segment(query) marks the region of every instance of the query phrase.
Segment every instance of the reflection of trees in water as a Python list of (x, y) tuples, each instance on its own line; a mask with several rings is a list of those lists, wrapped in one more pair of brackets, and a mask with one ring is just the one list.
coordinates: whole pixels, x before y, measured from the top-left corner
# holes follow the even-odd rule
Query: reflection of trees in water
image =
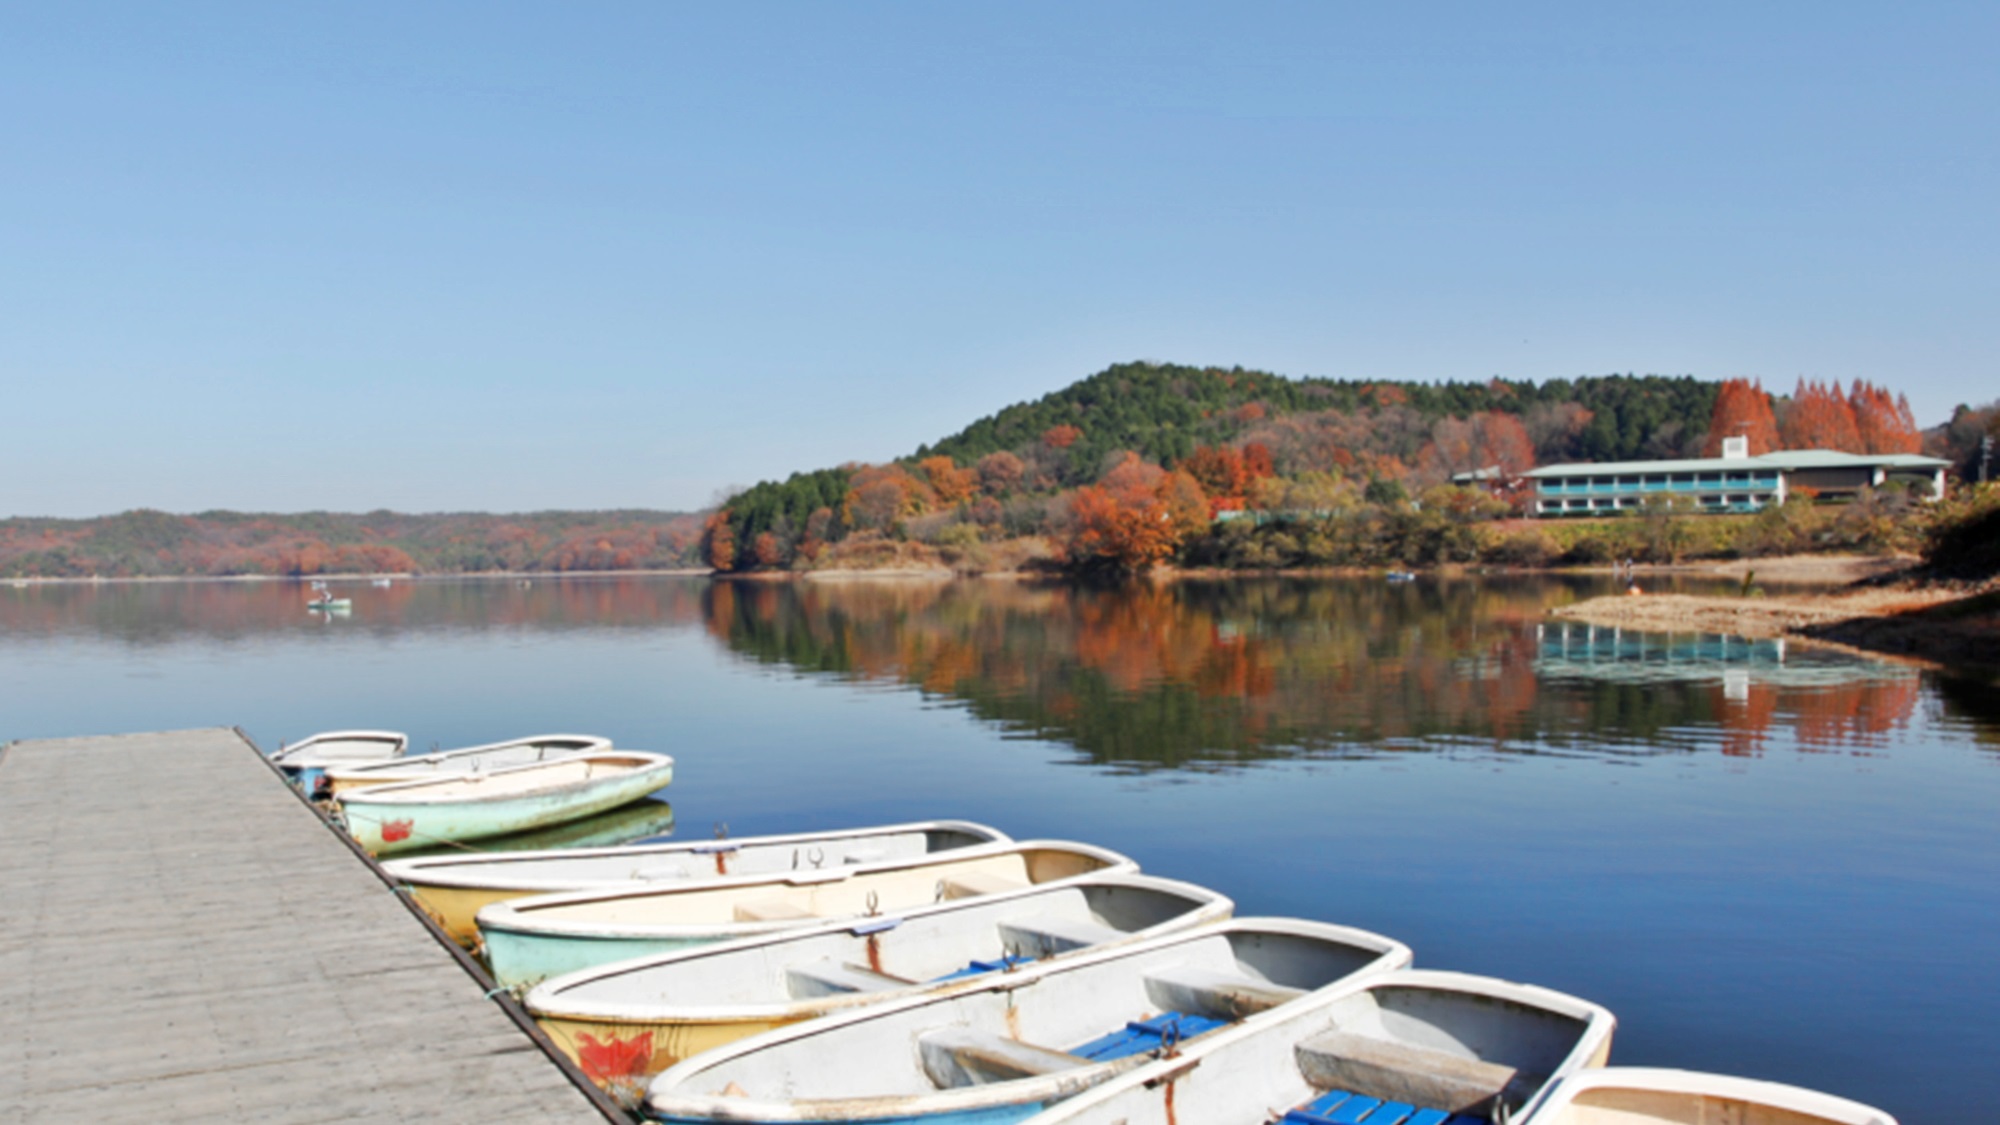
[[(383, 635), (418, 630), (629, 628), (695, 624), (701, 617), (702, 579), (621, 576), (601, 578), (532, 578), (525, 587), (515, 578), (398, 581), (386, 589), (363, 582), (332, 581), (333, 593), (353, 600), (352, 614), (334, 619), (328, 631), (335, 634), (362, 632)], [(172, 582), (55, 584), (0, 588), (0, 634), (11, 637), (84, 636), (137, 644), (169, 643), (190, 638), (239, 639), (300, 628), (319, 619), (305, 610), (307, 584), (287, 581), (239, 582)]]
[(1991, 681), (1939, 675), (1929, 678), (1929, 683), (1945, 704), (1948, 712), (1957, 717), (1968, 720), (1974, 739), (1987, 746), (2000, 749), (2000, 689)]
[(1574, 596), (1557, 584), (1536, 580), (1429, 581), (1400, 587), (1369, 580), (1231, 580), (1106, 589), (1000, 583), (717, 584), (706, 600), (711, 632), (735, 651), (757, 661), (854, 679), (910, 684), (963, 702), (974, 714), (1019, 734), (1070, 743), (1094, 761), (1138, 766), (1203, 767), (1301, 755), (1371, 754), (1472, 743), (1518, 753), (1553, 746), (1628, 753), (1685, 750), (1718, 743), (1731, 753), (1758, 753), (1774, 725), (1795, 728), (1802, 743), (1835, 745), (1906, 722), (1917, 696), (1914, 678), (1880, 680), (1859, 660), (1854, 683), (1797, 688), (1754, 684), (1747, 696), (1708, 677), (1640, 683), (1573, 679), (1548, 684), (1536, 673), (1537, 628), (1548, 605)]

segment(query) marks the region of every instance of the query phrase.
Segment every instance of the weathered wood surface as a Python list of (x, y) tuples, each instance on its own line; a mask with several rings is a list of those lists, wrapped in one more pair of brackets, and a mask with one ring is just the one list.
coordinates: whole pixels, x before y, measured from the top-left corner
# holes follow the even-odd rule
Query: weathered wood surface
[(0, 1108), (5, 1121), (175, 1122), (216, 1121), (605, 1122), (605, 1118), (359, 859), (255, 757), (256, 751), (233, 730), (207, 730), (15, 743), (0, 752)]

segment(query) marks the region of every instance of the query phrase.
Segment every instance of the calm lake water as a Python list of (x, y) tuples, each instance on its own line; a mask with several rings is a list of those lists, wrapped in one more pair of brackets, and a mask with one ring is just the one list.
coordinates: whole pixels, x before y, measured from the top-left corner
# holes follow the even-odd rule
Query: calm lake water
[(418, 749), (556, 731), (595, 733), (678, 757), (671, 812), (681, 835), (748, 834), (929, 817), (986, 820), (1020, 837), (1082, 838), (1130, 853), (1148, 870), (1212, 886), (1236, 898), (1241, 914), (1290, 914), (1362, 926), (1408, 941), (1421, 964), (1538, 983), (1605, 1003), (1620, 1017), (1613, 1061), (1718, 1070), (1804, 1084), (1880, 1105), (1908, 1122), (1992, 1120), (2000, 1085), (2000, 692), (1888, 664), (1773, 642), (1633, 634), (1546, 623), (1545, 608), (1604, 590), (1586, 580), (1235, 580), (1110, 592), (996, 582), (758, 584), (625, 578), (336, 585), (354, 613), (324, 620), (291, 584), (208, 583), (0, 588), (0, 739), (239, 724), (267, 749), (325, 728), (404, 729)]

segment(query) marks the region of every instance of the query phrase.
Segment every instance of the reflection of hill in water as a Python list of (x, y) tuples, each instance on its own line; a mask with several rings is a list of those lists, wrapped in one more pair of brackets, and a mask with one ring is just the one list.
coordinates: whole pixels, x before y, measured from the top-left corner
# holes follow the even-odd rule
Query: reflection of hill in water
[(332, 580), (334, 596), (353, 599), (352, 612), (329, 621), (304, 609), (309, 587), (303, 582), (275, 581), (237, 582), (221, 581), (38, 584), (0, 588), (0, 634), (21, 637), (75, 635), (139, 644), (177, 642), (193, 637), (220, 640), (248, 639), (261, 635), (315, 628), (333, 636), (441, 630), (635, 628), (695, 624), (705, 579), (627, 576), (535, 578), (526, 583), (514, 578), (455, 578), (399, 581), (384, 589), (360, 580)]
[(1588, 659), (1552, 656), (1542, 621), (1546, 607), (1578, 596), (1576, 588), (1542, 579), (1435, 581), (1392, 587), (1377, 580), (1232, 580), (1106, 590), (980, 582), (929, 585), (717, 584), (705, 603), (711, 630), (735, 651), (760, 661), (858, 680), (910, 683), (1020, 735), (1070, 743), (1094, 762), (1136, 767), (1200, 768), (1295, 756), (1345, 756), (1475, 746), (1510, 752), (1646, 753), (1708, 749), (1755, 754), (1775, 730), (1793, 730), (1803, 748), (1862, 744), (1909, 719), (1919, 685), (1914, 676), (1864, 660), (1818, 661), (1715, 652), (1705, 661), (1699, 644), (1646, 646), (1627, 633), (1620, 649), (1605, 640)]

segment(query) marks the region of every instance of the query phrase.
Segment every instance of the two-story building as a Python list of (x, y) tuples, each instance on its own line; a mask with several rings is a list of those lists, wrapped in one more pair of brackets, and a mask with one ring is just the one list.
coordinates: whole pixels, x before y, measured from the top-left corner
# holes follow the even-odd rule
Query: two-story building
[(1907, 485), (1919, 488), (1926, 499), (1942, 499), (1947, 460), (1910, 454), (1857, 454), (1826, 450), (1790, 450), (1750, 456), (1744, 438), (1724, 439), (1722, 455), (1716, 458), (1554, 465), (1529, 471), (1524, 477), (1536, 488), (1531, 510), (1538, 516), (1603, 514), (1638, 508), (1652, 496), (1686, 496), (1698, 510), (1744, 512), (1783, 502), (1789, 494), (1801, 491), (1825, 499), (1851, 498), (1863, 489)]

